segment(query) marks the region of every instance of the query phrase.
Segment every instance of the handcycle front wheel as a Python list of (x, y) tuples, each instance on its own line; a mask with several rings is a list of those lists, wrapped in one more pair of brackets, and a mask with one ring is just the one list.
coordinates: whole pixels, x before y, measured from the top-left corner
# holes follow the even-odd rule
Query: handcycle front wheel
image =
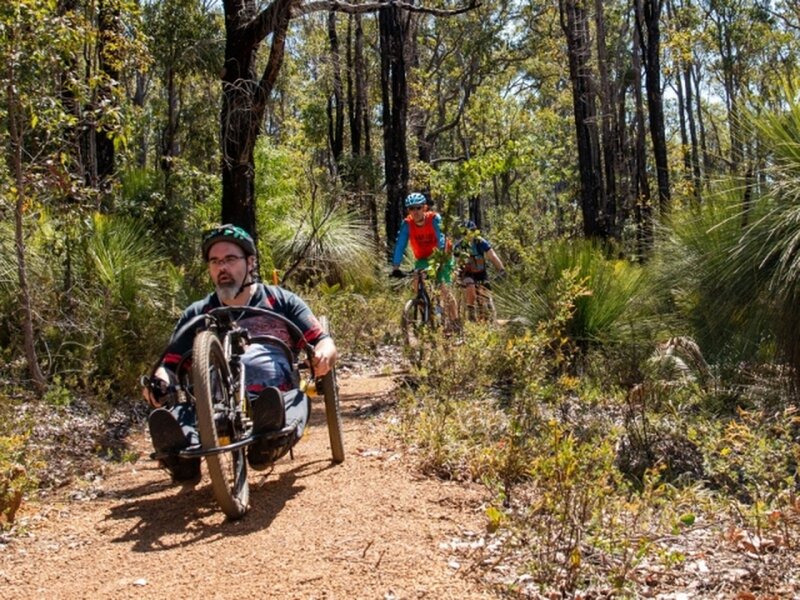
[[(328, 429), (333, 461), (338, 464), (345, 460), (345, 455), (342, 430), (341, 414), (335, 368), (335, 366), (319, 380), (318, 384), (319, 390), (322, 394), (324, 399), (327, 425)], [(330, 334), (330, 324), (327, 317), (323, 316), (319, 319), (324, 332)]]
[[(202, 331), (195, 337), (192, 354), (192, 376), (201, 446), (206, 451), (238, 440), (242, 436), (241, 425), (236, 418), (235, 398), (231, 397), (228, 386), (230, 373), (221, 343), (212, 331)], [(249, 487), (247, 479), (247, 465), (243, 447), (236, 450), (205, 456), (215, 498), (225, 514), (232, 519), (239, 519), (247, 512), (249, 505)]]

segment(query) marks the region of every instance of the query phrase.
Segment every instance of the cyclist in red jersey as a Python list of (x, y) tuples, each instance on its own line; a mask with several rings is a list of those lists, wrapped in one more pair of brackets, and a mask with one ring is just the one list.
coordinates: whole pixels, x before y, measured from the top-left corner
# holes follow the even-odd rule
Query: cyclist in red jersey
[[(431, 256), (436, 248), (444, 251), (449, 250), (451, 245), (441, 229), (441, 215), (434, 211), (428, 210), (428, 201), (422, 193), (411, 193), (404, 201), (409, 214), (402, 222), (393, 254), (393, 277), (404, 276), (399, 267), (405, 254), (406, 247), (410, 244), (415, 259), (414, 270), (426, 269), (429, 265)], [(449, 288), (452, 280), (455, 261), (452, 254), (437, 272), (436, 279), (439, 284), (444, 307), (451, 322), (456, 323), (458, 310), (454, 297)]]

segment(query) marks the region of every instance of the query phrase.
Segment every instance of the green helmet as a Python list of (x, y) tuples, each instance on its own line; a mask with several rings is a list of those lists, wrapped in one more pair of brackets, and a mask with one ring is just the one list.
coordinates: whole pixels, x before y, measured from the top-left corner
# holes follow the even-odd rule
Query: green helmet
[(244, 252), (246, 256), (256, 255), (256, 250), (254, 241), (249, 233), (240, 227), (229, 224), (224, 224), (211, 229), (204, 234), (202, 245), (202, 249), (203, 259), (207, 261), (209, 251), (212, 245), (218, 242), (225, 241), (233, 243), (239, 246)]

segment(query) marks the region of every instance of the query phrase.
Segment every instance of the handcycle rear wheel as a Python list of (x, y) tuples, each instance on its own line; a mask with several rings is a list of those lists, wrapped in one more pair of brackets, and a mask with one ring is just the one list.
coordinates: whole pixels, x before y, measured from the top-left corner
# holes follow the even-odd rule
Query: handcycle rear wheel
[[(345, 456), (342, 431), (341, 414), (338, 391), (338, 384), (336, 380), (335, 366), (324, 376), (319, 381), (320, 392), (322, 393), (325, 405), (327, 426), (328, 430), (333, 461), (339, 464), (345, 460)], [(327, 317), (323, 316), (320, 319), (323, 330), (330, 335), (330, 324)]]
[[(211, 330), (198, 333), (193, 343), (192, 362), (192, 376), (201, 446), (206, 451), (238, 440), (242, 436), (241, 424), (236, 417), (235, 398), (230, 396), (227, 383), (230, 377), (229, 368), (220, 341)], [(249, 489), (244, 447), (234, 451), (206, 455), (206, 461), (212, 484), (214, 496), (224, 513), (231, 519), (242, 518), (249, 508)]]

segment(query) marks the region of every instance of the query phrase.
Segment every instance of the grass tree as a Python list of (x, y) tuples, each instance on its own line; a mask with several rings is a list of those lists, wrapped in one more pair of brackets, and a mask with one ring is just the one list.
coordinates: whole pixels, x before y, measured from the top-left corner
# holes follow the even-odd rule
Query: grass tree
[(797, 309), (800, 299), (800, 102), (794, 97), (783, 112), (768, 111), (750, 120), (756, 134), (768, 152), (769, 164), (765, 173), (768, 186), (762, 203), (761, 214), (754, 215), (731, 253), (730, 276), (747, 284), (746, 293), (760, 297), (773, 325), (779, 357), (788, 362), (795, 374), (795, 378), (800, 377), (800, 313)]
[(551, 317), (554, 309), (562, 299), (560, 295), (568, 284), (582, 288), (583, 292), (575, 295), (574, 306), (564, 331), (577, 348), (586, 349), (593, 345), (618, 342), (630, 337), (635, 319), (631, 318), (638, 306), (645, 284), (642, 268), (625, 260), (609, 260), (598, 244), (584, 240), (559, 240), (544, 246), (537, 261), (539, 267), (526, 275), (525, 279), (505, 285), (497, 293), (498, 305), (504, 316), (533, 325)]
[(796, 310), (800, 296), (800, 105), (792, 101), (784, 112), (766, 111), (750, 118), (752, 138), (758, 138), (767, 161), (757, 189), (733, 180), (719, 186), (701, 208), (675, 215), (663, 233), (655, 269), (673, 315), (678, 317), (678, 328), (696, 338), (706, 357), (720, 365), (735, 367), (743, 361), (759, 364), (777, 361), (790, 365), (796, 377), (800, 370), (800, 313)]

